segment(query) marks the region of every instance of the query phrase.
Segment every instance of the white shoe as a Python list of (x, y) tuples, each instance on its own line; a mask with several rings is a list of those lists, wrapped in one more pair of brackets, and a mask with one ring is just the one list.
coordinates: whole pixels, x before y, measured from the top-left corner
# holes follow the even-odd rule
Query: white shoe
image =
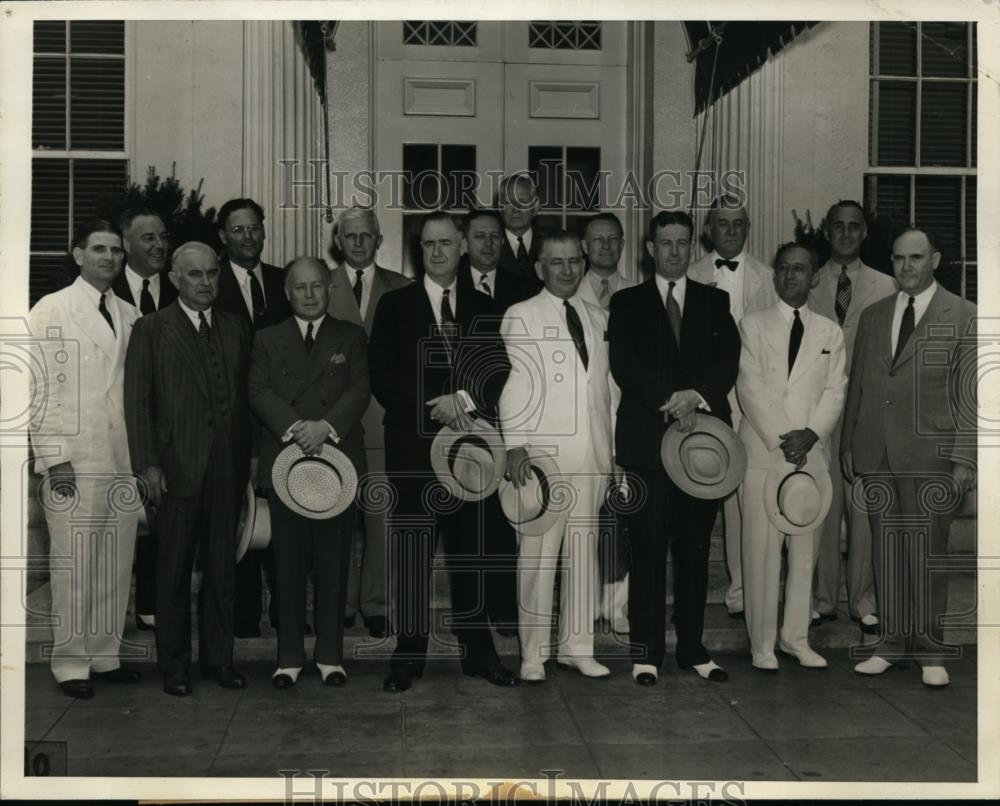
[(869, 614), (861, 617), (860, 622), (863, 626), (873, 627), (878, 625), (879, 621), (878, 617), (873, 614)]
[(950, 684), (950, 679), (946, 668), (942, 666), (924, 666), (922, 669), (922, 683), (926, 686), (933, 688), (942, 688)]
[(715, 662), (711, 660), (705, 663), (694, 665), (687, 667), (682, 667), (696, 672), (702, 678), (714, 682), (725, 682), (728, 678), (728, 674), (719, 666)]
[(546, 677), (545, 671), (543, 665), (530, 664), (522, 663), (520, 670), (520, 678), (523, 682), (530, 683), (541, 683), (545, 681)]
[(586, 677), (593, 678), (606, 678), (610, 676), (610, 669), (591, 658), (575, 658), (573, 659), (557, 659), (557, 666), (562, 669), (575, 670)]
[(878, 656), (872, 656), (872, 657), (855, 665), (854, 670), (857, 673), (867, 675), (880, 675), (887, 671), (892, 667), (892, 663)]
[[(633, 664), (632, 671), (633, 680), (641, 685), (654, 685), (658, 678), (658, 672), (656, 666), (649, 664)], [(639, 678), (644, 675), (648, 675), (647, 677)]]
[(779, 664), (774, 654), (768, 654), (766, 655), (754, 656), (752, 659), (752, 666), (755, 668), (766, 671), (779, 671)]
[(825, 659), (809, 647), (794, 648), (788, 645), (783, 642), (779, 642), (779, 647), (782, 652), (796, 658), (802, 667), (818, 669), (825, 668), (829, 665)]

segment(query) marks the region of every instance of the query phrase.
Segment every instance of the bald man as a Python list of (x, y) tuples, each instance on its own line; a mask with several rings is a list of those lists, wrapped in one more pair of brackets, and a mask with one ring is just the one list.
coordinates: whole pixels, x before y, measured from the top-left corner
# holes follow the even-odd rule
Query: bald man
[(149, 504), (156, 508), (159, 537), (156, 588), (157, 660), (167, 694), (181, 696), (191, 694), (190, 585), (195, 552), (199, 550), (203, 574), (199, 594), (199, 659), (203, 676), (226, 688), (244, 688), (247, 680), (232, 667), (236, 521), (249, 470), (250, 426), (246, 391), (250, 341), (248, 326), (235, 317), (215, 308), (219, 281), (219, 263), (213, 250), (203, 243), (190, 242), (174, 250), (169, 278), (178, 291), (178, 299), (166, 308), (137, 320), (126, 356), (124, 389), (126, 425), (133, 471), (143, 479)]

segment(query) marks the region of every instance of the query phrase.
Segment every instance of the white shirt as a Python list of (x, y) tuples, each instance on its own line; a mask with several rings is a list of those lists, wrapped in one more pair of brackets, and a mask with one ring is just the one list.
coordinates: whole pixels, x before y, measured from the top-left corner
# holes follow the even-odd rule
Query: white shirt
[(494, 299), (496, 290), (495, 288), (496, 268), (485, 272), (470, 264), (471, 277), (476, 290), (484, 294), (487, 294), (482, 285), (483, 279), (485, 276), (485, 281), (490, 289), (489, 296)]
[(745, 258), (742, 252), (730, 260), (738, 263), (736, 270), (730, 270), (727, 266), (716, 267), (715, 263), (716, 259), (725, 259), (714, 250), (709, 258), (713, 271), (713, 278), (717, 287), (729, 293), (731, 314), (735, 322), (740, 323), (744, 312), (743, 296), (745, 279)]
[[(359, 311), (362, 319), (365, 318), (370, 300), (372, 287), (374, 279), (375, 267), (373, 262), (362, 269), (362, 295), (359, 307)], [(352, 293), (357, 276), (358, 269), (356, 269), (345, 262), (343, 264)]]
[(686, 291), (686, 274), (675, 280), (669, 280), (655, 273), (655, 281), (662, 301), (665, 307), (670, 282), (676, 283), (673, 290), (673, 296), (677, 303), (680, 311), (683, 314)]
[[(315, 320), (304, 320), (296, 315), (294, 318), (304, 342), (309, 324), (313, 326), (313, 335), (314, 341), (326, 316), (325, 314)], [(282, 436), (282, 442), (289, 442), (293, 439), (292, 429), (304, 420), (300, 419), (294, 422), (286, 431)], [(330, 431), (330, 437), (335, 444), (339, 443), (340, 439), (332, 425), (326, 423)]]
[[(230, 260), (230, 265), (233, 271), (238, 284), (249, 314), (252, 320), (254, 316), (250, 279), (250, 271)], [(259, 262), (252, 271), (260, 285), (262, 295), (266, 304), (261, 264)]]
[(807, 303), (796, 309), (790, 306), (778, 297), (778, 306), (784, 320), (790, 330), (794, 317), (794, 311), (798, 310), (800, 315), (800, 319), (803, 325), (804, 332), (807, 327), (810, 316), (810, 310)]
[[(592, 269), (589, 269), (585, 276), (589, 280), (597, 299), (605, 309), (609, 307), (610, 299), (619, 289), (623, 281), (622, 276), (616, 271), (612, 273), (606, 279)], [(603, 280), (607, 280), (608, 294), (602, 301), (601, 297)]]
[(145, 280), (149, 280), (148, 290), (158, 311), (160, 307), (160, 274), (156, 273), (152, 277), (144, 278), (136, 272), (126, 263), (124, 270), (126, 280), (134, 301), (136, 309), (140, 307), (143, 284)]
[[(80, 278), (80, 285), (87, 295), (89, 300), (93, 303), (95, 313), (103, 319), (103, 315), (99, 311), (102, 292), (81, 277)], [(121, 323), (120, 318), (117, 314), (116, 306), (111, 302), (115, 295), (113, 291), (109, 288), (104, 294), (105, 300), (105, 305), (111, 316), (116, 337), (121, 333)]]
[[(186, 305), (180, 297), (178, 297), (178, 301), (182, 310), (187, 316), (192, 323), (196, 331), (198, 331), (200, 327), (199, 312), (192, 309)], [(200, 313), (203, 313), (211, 329), (212, 324), (212, 312), (210, 308)]]
[[(903, 291), (897, 292), (891, 330), (891, 342), (892, 354), (895, 356), (902, 317), (908, 303), (910, 295)], [(937, 281), (932, 281), (931, 285), (914, 298), (914, 330), (918, 326), (938, 287)]]
[[(423, 280), (425, 290), (429, 297), (436, 324), (441, 327), (441, 304), (443, 296), (444, 288), (425, 274)], [(466, 390), (457, 390), (456, 394), (467, 412), (475, 410), (475, 404)], [(456, 296), (457, 290), (457, 273), (456, 278), (448, 288), (449, 292), (449, 300), (453, 316), (456, 314), (457, 308)]]
[[(526, 250), (530, 257), (533, 234), (533, 230), (530, 226), (520, 237)], [(504, 230), (509, 244), (516, 258), (518, 251), (518, 235), (507, 229)]]

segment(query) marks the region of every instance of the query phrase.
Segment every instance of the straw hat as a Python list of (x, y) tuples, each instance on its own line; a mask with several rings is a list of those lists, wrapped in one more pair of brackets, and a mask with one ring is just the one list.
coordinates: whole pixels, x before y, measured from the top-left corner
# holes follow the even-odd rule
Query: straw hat
[(782, 533), (792, 535), (808, 533), (820, 528), (830, 508), (832, 500), (832, 484), (821, 448), (817, 446), (807, 454), (807, 462), (800, 470), (780, 456), (765, 478), (764, 489), (764, 501), (769, 520)]
[(237, 529), (238, 541), (235, 561), (239, 563), (248, 550), (259, 550), (267, 547), (271, 540), (271, 531), (269, 505), (266, 497), (259, 497), (254, 494), (252, 484), (248, 483), (241, 508)]
[(505, 471), (506, 452), (501, 435), (495, 428), (484, 422), (475, 421), (468, 431), (456, 431), (446, 426), (437, 433), (432, 443), (430, 457), (433, 470), (453, 497), (466, 501), (479, 501), (493, 494), (497, 489)]
[(668, 475), (678, 488), (694, 497), (702, 499), (723, 499), (736, 489), (743, 480), (747, 465), (747, 458), (745, 448), (736, 433), (719, 418), (698, 413), (694, 430), (687, 433), (681, 432), (676, 421), (665, 433), (661, 442), (661, 460)]
[(357, 473), (349, 458), (341, 451), (328, 444), (323, 445), (320, 452), (312, 456), (306, 456), (294, 441), (281, 451), (276, 458), (272, 470), (272, 482), (276, 493), (280, 499), (290, 510), (310, 519), (329, 519), (344, 512), (354, 499), (358, 484)]
[(552, 488), (559, 474), (559, 468), (551, 455), (538, 449), (528, 448), (531, 472), (526, 483), (518, 489), (511, 481), (503, 481), (499, 487), (499, 499), (502, 511), (510, 523), (521, 535), (532, 536), (541, 536), (556, 523), (559, 513), (553, 509)]

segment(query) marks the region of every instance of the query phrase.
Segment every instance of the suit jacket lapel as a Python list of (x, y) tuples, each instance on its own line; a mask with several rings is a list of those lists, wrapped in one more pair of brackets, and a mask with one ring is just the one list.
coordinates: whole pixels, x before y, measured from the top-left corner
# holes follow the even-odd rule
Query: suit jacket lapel
[[(303, 379), (301, 386), (306, 385), (304, 380), (309, 372), (309, 361), (310, 355), (306, 351), (302, 334), (299, 329), (297, 321), (293, 315), (282, 324), (278, 333), (278, 346), (285, 361), (289, 368), (289, 373), (292, 379)], [(312, 352), (316, 351), (315, 344)]]
[[(331, 300), (329, 313), (335, 317), (362, 326), (362, 319), (354, 295), (353, 286), (350, 281), (346, 267), (342, 265), (333, 271), (331, 277)], [(370, 296), (374, 299), (375, 285), (378, 281), (376, 272)], [(368, 308), (371, 309), (371, 301)]]
[(239, 311), (239, 315), (251, 329), (253, 323), (232, 267), (228, 258), (223, 258), (220, 262), (219, 287), (219, 298), (226, 301), (231, 309)]
[(326, 368), (331, 361), (333, 356), (328, 354), (336, 341), (333, 335), (333, 326), (328, 315), (323, 321), (314, 336), (315, 340), (314, 346), (309, 353), (305, 353), (304, 344), (293, 317), (295, 335), (299, 340), (302, 354), (306, 355), (305, 372), (301, 386), (300, 392), (305, 390)]
[(812, 365), (822, 349), (822, 343), (818, 336), (818, 323), (812, 318), (819, 315), (813, 314), (808, 322), (804, 322), (804, 328), (803, 337), (791, 372), (787, 379), (787, 384), (793, 384)]
[[(110, 359), (114, 361), (118, 352), (118, 340), (122, 338), (122, 333), (114, 333), (103, 318), (98, 308), (87, 295), (86, 291), (81, 288), (75, 288), (73, 311), (73, 317), (81, 331)], [(114, 295), (109, 291), (105, 301), (113, 301)], [(80, 279), (76, 282), (85, 282)]]
[(383, 294), (391, 290), (382, 273), (389, 271), (376, 265), (368, 305), (365, 316), (364, 323), (365, 329), (370, 332), (374, 319), (375, 312), (378, 302)]
[(893, 364), (894, 368), (900, 366), (914, 357), (917, 342), (926, 336), (929, 323), (939, 321), (951, 310), (952, 304), (945, 296), (944, 290), (938, 285), (920, 321), (915, 327), (903, 348), (898, 360)]
[(164, 312), (164, 335), (172, 344), (178, 353), (190, 366), (197, 384), (207, 398), (211, 397), (198, 342), (199, 337), (192, 323), (181, 309), (179, 302), (175, 301)]

